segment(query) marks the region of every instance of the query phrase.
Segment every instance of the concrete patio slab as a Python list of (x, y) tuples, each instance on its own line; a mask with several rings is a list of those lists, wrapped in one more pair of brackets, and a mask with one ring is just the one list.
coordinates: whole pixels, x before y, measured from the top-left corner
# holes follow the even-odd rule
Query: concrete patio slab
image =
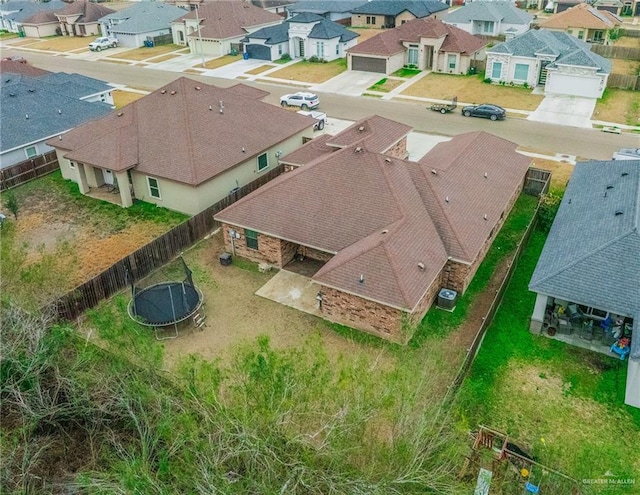
[(307, 277), (285, 270), (281, 270), (254, 294), (279, 303), (309, 314), (322, 317), (318, 305), (317, 296), (320, 286)]

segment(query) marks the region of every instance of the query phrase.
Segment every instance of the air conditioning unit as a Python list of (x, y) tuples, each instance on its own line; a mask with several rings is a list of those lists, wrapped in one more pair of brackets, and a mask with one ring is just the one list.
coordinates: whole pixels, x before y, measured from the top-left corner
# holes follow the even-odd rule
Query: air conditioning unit
[(452, 312), (455, 308), (457, 301), (457, 292), (450, 289), (442, 288), (438, 294), (437, 303), (437, 307), (444, 310)]

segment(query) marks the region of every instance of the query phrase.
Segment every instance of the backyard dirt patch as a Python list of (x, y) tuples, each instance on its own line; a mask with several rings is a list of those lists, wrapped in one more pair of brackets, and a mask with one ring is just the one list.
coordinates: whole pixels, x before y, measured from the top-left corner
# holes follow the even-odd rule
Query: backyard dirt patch
[(301, 61), (269, 74), (270, 77), (316, 84), (322, 83), (340, 74), (346, 70), (346, 59), (340, 59), (326, 63), (314, 63), (307, 61)]
[[(113, 55), (108, 56), (107, 58), (116, 58), (135, 61), (139, 61), (148, 59), (180, 50), (184, 47), (172, 44), (168, 44), (166, 45), (160, 45), (152, 47), (142, 47), (133, 49)], [(153, 60), (154, 64), (163, 60)]]
[(630, 75), (638, 75), (640, 70), (640, 61), (634, 60), (612, 59), (613, 64), (613, 68), (612, 73)]
[(463, 76), (431, 73), (417, 81), (404, 91), (401, 95), (447, 100), (457, 95), (459, 103), (474, 103), (478, 104), (486, 102), (497, 104), (506, 108), (526, 110), (535, 110), (543, 99), (543, 95), (533, 95), (531, 89), (497, 85), (485, 83), (477, 76)]
[(623, 36), (614, 42), (615, 46), (635, 48), (640, 48), (640, 37)]

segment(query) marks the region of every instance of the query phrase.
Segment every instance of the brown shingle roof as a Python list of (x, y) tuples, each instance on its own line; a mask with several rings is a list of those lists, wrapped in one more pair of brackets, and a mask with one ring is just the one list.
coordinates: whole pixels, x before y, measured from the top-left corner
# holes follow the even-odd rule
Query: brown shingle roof
[(33, 25), (40, 25), (45, 24), (58, 23), (59, 21), (55, 13), (51, 11), (40, 11), (27, 18), (22, 21), (22, 24)]
[(22, 62), (13, 60), (2, 60), (0, 63), (0, 73), (7, 73), (20, 74), (31, 77), (38, 77), (43, 75), (50, 74), (51, 72), (41, 69), (32, 66), (27, 63)]
[(368, 54), (389, 56), (404, 51), (403, 42), (419, 42), (421, 38), (437, 39), (445, 38), (440, 51), (447, 52), (472, 54), (487, 44), (485, 41), (454, 26), (448, 25), (436, 19), (430, 18), (418, 18), (407, 22), (393, 29), (386, 30), (377, 35), (362, 42), (347, 51), (353, 54)]
[(412, 173), (421, 195), (433, 217), (450, 256), (469, 263), (475, 259), (490, 233), (503, 214), (508, 201), (521, 185), (532, 159), (516, 152), (517, 144), (484, 132), (478, 131), (457, 136), (447, 142), (439, 143), (419, 161), (421, 167), (412, 167)]
[(594, 29), (611, 29), (616, 26), (621, 25), (621, 21), (613, 14), (605, 10), (598, 10), (586, 3), (580, 3), (580, 4), (554, 15), (544, 22), (540, 23), (540, 28), (553, 29), (581, 28)]
[[(134, 167), (140, 172), (192, 185), (198, 185), (306, 129), (311, 129), (313, 119), (238, 94), (238, 87), (233, 91), (201, 83), (182, 77), (160, 89), (100, 119), (85, 124), (49, 142), (51, 146), (70, 151), (64, 155), (73, 160), (116, 171)], [(220, 113), (219, 102), (223, 102), (224, 112)]]
[[(246, 35), (250, 29), (283, 21), (282, 17), (246, 2), (237, 1), (227, 1), (205, 2), (199, 5), (198, 17), (201, 21), (201, 37), (209, 39), (224, 39)], [(186, 19), (196, 19), (196, 12), (192, 11), (173, 22), (181, 22)]]
[(335, 148), (329, 147), (326, 143), (334, 137), (328, 134), (323, 134), (308, 142), (299, 148), (281, 158), (280, 162), (288, 165), (301, 166), (311, 162), (322, 156), (335, 151)]
[(104, 6), (98, 3), (87, 1), (89, 0), (76, 0), (60, 11), (54, 13), (58, 16), (76, 15), (80, 13), (80, 16), (75, 22), (79, 24), (83, 24), (96, 22), (101, 18), (109, 14), (115, 13), (115, 11)]
[[(354, 145), (326, 155), (269, 183), (216, 215), (217, 220), (336, 254), (313, 278), (318, 282), (380, 302), (411, 311), (440, 272), (449, 255), (469, 264), (476, 259), (512, 197), (521, 187), (530, 159), (516, 152), (516, 144), (482, 132), (459, 135), (434, 149), (418, 164), (372, 152), (365, 146)], [(360, 275), (364, 275), (364, 283), (359, 282)]]
[(339, 133), (327, 142), (328, 146), (340, 148), (350, 146), (355, 144), (364, 145), (370, 151), (378, 153), (384, 153), (409, 133), (413, 127), (377, 115), (373, 115), (360, 119), (346, 129)]

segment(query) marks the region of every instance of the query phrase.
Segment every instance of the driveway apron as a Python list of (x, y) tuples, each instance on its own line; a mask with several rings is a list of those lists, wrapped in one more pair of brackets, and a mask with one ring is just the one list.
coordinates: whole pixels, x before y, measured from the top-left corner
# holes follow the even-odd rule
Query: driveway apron
[(597, 100), (592, 98), (558, 95), (546, 95), (538, 108), (527, 117), (527, 120), (539, 121), (543, 122), (576, 127), (587, 128), (592, 128), (591, 118), (593, 114)]
[(362, 71), (346, 71), (321, 84), (309, 87), (309, 89), (314, 91), (332, 93), (336, 93), (344, 95), (359, 96), (367, 90), (371, 86), (386, 76), (380, 73), (374, 73)]

